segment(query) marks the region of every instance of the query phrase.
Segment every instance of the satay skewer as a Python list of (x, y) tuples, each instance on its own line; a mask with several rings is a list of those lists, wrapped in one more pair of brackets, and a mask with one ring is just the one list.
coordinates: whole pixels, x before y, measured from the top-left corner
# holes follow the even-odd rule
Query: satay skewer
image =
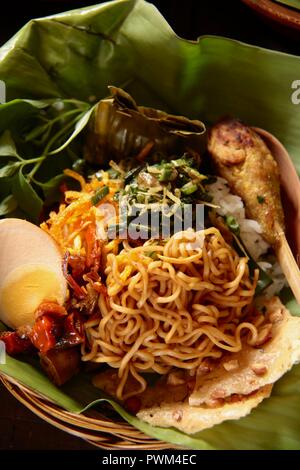
[(208, 143), (209, 150), (219, 175), (226, 178), (233, 192), (239, 195), (244, 201), (248, 216), (258, 221), (262, 228), (264, 237), (272, 246), (277, 256), (278, 260), (298, 303), (300, 304), (300, 272), (285, 235), (285, 225), (280, 192), (280, 180), (284, 183), (284, 187), (292, 204), (295, 218), (294, 225), (296, 232), (296, 250), (299, 254), (300, 246), (300, 231), (296, 221), (300, 221), (300, 188), (299, 179), (287, 152), (280, 142), (274, 136), (263, 130), (255, 128), (251, 129), (235, 119), (225, 119), (214, 126), (211, 130)]
[(300, 271), (286, 238), (284, 231), (282, 230), (280, 226), (275, 225), (275, 229), (277, 233), (278, 240), (274, 248), (276, 253), (277, 258), (282, 270), (285, 275), (291, 289), (299, 305), (300, 303)]
[[(293, 224), (296, 229), (298, 228), (295, 239), (295, 249), (300, 260), (300, 185), (298, 176), (288, 153), (285, 148), (278, 139), (268, 132), (262, 129), (254, 128), (254, 131), (258, 133), (263, 139), (272, 153), (279, 167), (281, 179), (289, 198), (293, 206), (294, 216)], [(289, 245), (283, 228), (276, 222), (274, 225), (277, 241), (274, 247), (278, 261), (285, 275), (291, 289), (299, 305), (300, 303), (300, 272), (299, 267)]]

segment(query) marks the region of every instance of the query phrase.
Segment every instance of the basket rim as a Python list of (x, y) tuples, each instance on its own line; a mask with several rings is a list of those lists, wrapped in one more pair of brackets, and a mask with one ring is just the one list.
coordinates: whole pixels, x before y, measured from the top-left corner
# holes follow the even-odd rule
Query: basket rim
[(184, 449), (176, 445), (148, 436), (144, 433), (128, 423), (120, 416), (119, 421), (115, 421), (110, 418), (105, 416), (105, 409), (103, 413), (90, 409), (81, 413), (76, 413), (65, 410), (60, 406), (44, 395), (30, 388), (11, 377), (1, 372), (0, 375), (0, 380), (6, 388), (16, 399), (37, 416), (51, 425), (76, 437), (80, 438), (97, 447), (108, 450), (151, 450)]

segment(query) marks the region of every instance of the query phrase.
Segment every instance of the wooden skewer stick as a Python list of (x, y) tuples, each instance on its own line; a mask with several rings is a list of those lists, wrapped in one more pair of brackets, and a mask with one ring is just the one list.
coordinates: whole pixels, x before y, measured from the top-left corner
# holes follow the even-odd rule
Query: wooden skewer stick
[(284, 232), (280, 226), (276, 223), (275, 228), (277, 235), (278, 241), (275, 249), (278, 261), (293, 293), (298, 303), (300, 304), (300, 271), (295, 259), (292, 253), (288, 243)]
[[(285, 148), (277, 138), (263, 129), (255, 128), (253, 129), (263, 138), (277, 162), (279, 166), (280, 172), (281, 184), (285, 192), (290, 205), (293, 209), (292, 213), (287, 216), (293, 218), (294, 226), (293, 226), (295, 249), (300, 254), (300, 232), (299, 228), (300, 220), (300, 185), (298, 176), (289, 154)], [(277, 223), (274, 228), (277, 233), (278, 242), (274, 248), (280, 265), (293, 292), (298, 303), (300, 304), (300, 271), (286, 238), (283, 228)]]

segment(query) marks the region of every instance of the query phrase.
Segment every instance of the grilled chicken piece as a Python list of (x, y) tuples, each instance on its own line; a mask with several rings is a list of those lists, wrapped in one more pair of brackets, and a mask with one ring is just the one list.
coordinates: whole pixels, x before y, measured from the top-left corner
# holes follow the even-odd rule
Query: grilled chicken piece
[(208, 148), (219, 175), (226, 179), (233, 192), (240, 196), (245, 204), (247, 216), (257, 221), (261, 225), (264, 238), (272, 245), (276, 244), (278, 230), (274, 229), (277, 224), (284, 232), (284, 218), (280, 195), (279, 169), (275, 160), (261, 137), (251, 129), (235, 119), (225, 119), (217, 124), (211, 129), (208, 141)]

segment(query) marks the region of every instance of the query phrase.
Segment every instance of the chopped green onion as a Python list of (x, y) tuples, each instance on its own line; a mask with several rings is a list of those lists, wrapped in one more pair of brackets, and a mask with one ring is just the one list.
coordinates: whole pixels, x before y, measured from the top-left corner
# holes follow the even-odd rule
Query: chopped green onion
[(225, 221), (227, 225), (233, 233), (239, 235), (240, 231), (240, 227), (238, 223), (234, 217), (230, 215), (228, 216), (226, 216)]
[(147, 171), (152, 174), (152, 173), (156, 175), (160, 173), (161, 170), (160, 169), (158, 165), (156, 164), (157, 165), (152, 165), (147, 167)]
[(119, 201), (121, 195), (121, 191), (119, 190), (117, 190), (114, 195), (113, 198), (114, 201)]
[(120, 172), (118, 171), (114, 168), (110, 168), (107, 170), (107, 174), (108, 173), (110, 178), (112, 179), (116, 179), (120, 177)]
[(197, 179), (195, 180), (201, 181), (206, 180), (206, 176), (202, 174), (197, 170), (193, 168), (187, 167), (184, 168), (185, 171), (189, 176), (191, 178), (194, 180)]
[(170, 165), (164, 165), (161, 170), (161, 172), (159, 178), (158, 178), (160, 182), (166, 182), (174, 180), (177, 176), (177, 171)]
[(191, 194), (192, 194), (198, 190), (198, 186), (195, 183), (191, 182), (187, 182), (181, 189), (181, 191), (183, 195), (187, 196)]
[(101, 181), (103, 178), (103, 174), (101, 170), (97, 172), (94, 174), (94, 175), (98, 181)]
[(103, 186), (103, 187), (96, 191), (96, 193), (91, 197), (91, 201), (93, 205), (97, 205), (109, 192), (109, 190), (108, 186)]
[(129, 195), (132, 196), (137, 194), (138, 188), (136, 183), (133, 183), (126, 185), (125, 190), (124, 188), (123, 194)]
[(265, 197), (261, 195), (257, 195), (257, 200), (259, 204), (263, 204), (265, 201)]
[(182, 157), (175, 160), (172, 160), (172, 163), (176, 162), (175, 164), (178, 166), (186, 167), (185, 166), (191, 167), (195, 166), (196, 162), (194, 158), (189, 155), (191, 154), (185, 153), (184, 154)]
[(182, 158), (181, 159), (171, 160), (171, 162), (176, 168), (186, 166), (190, 166), (192, 164), (192, 160), (190, 158), (190, 161), (186, 159)]

